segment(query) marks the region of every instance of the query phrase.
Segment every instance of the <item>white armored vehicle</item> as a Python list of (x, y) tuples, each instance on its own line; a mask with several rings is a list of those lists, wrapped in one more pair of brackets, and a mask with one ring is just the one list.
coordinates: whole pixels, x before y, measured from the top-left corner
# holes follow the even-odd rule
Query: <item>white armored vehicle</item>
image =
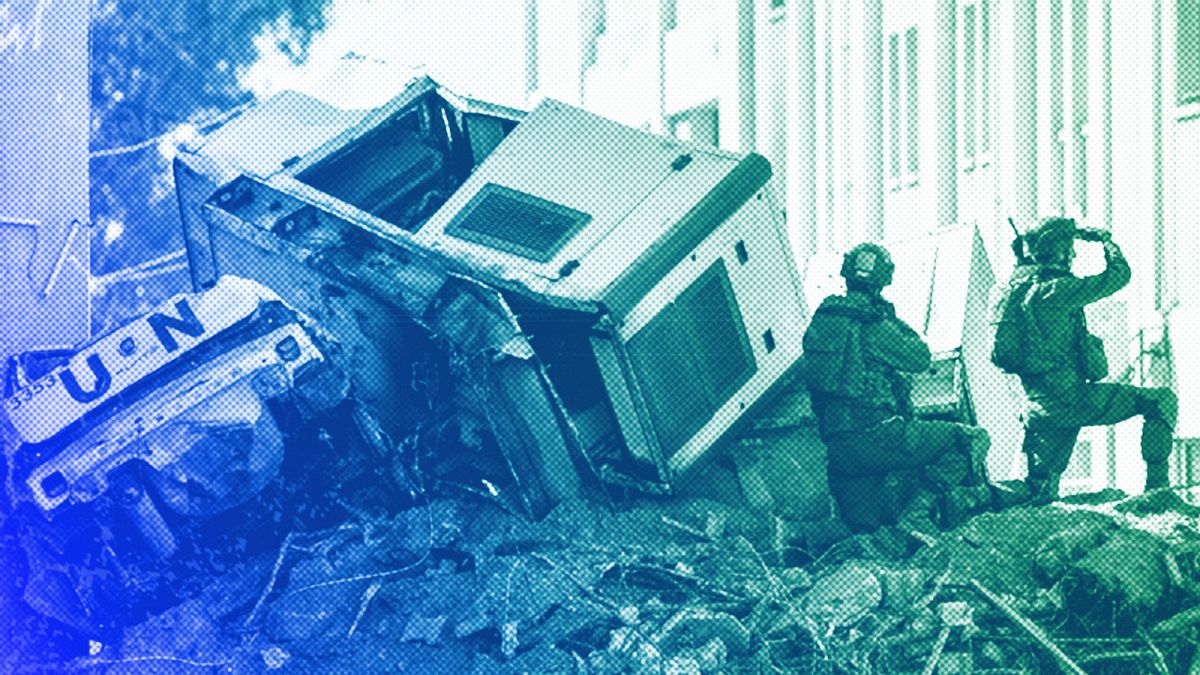
[(12, 364), (4, 432), (11, 470), (7, 486), (32, 564), (27, 598), (36, 609), (93, 632), (127, 622), (186, 593), (164, 581), (202, 576), (171, 571), (213, 554), (212, 537), (229, 543), (235, 560), (263, 521), (277, 532), (287, 497), (364, 492), (393, 504), (426, 489), (468, 490), (538, 518), (563, 499), (588, 494), (667, 493), (782, 381), (798, 360), (803, 316), (799, 282), (778, 209), (770, 205), (767, 160), (655, 136), (550, 100), (525, 113), (459, 97), (419, 77), (381, 104), (355, 108), (288, 91), (242, 112), (210, 132), (176, 158), (175, 177), (194, 292), (89, 344), (49, 370), (28, 355)]
[[(201, 290), (223, 273), (258, 279), (327, 328), (347, 347), (339, 359), (389, 434), (422, 449), (442, 449), (424, 464), (446, 461), (447, 437), (475, 462), (497, 455), (510, 474), (503, 485), (489, 485), (533, 516), (589, 488), (666, 492), (763, 397), (799, 357), (803, 316), (798, 278), (779, 212), (765, 189), (772, 170), (765, 159), (659, 137), (551, 100), (525, 114), (464, 99), (418, 77), (391, 99), (369, 110), (340, 108), (315, 97), (286, 91), (217, 128), (176, 160), (175, 172), (194, 285)], [(449, 354), (446, 370), (428, 364), (431, 350)]]

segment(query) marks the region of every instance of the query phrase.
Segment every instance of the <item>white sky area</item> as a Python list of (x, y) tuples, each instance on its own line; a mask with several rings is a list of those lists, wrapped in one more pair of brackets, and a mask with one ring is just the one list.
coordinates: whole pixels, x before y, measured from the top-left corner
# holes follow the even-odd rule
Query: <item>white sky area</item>
[[(238, 75), (241, 84), (260, 98), (288, 89), (315, 96), (344, 108), (375, 107), (390, 98), (406, 80), (405, 72), (424, 71), (455, 92), (514, 107), (524, 105), (524, 21), (523, 0), (334, 0), (327, 12), (326, 29), (314, 37), (306, 63), (295, 65), (278, 45), (291, 39), (285, 20), (270, 27), (256, 38), (260, 59)], [(350, 54), (378, 63), (375, 67), (349, 81), (337, 65)]]

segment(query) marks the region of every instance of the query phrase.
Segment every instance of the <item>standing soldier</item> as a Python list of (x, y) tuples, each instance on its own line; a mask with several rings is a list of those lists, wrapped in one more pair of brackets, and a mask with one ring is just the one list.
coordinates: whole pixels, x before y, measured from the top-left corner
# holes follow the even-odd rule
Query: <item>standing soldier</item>
[[(1111, 425), (1139, 415), (1143, 417), (1141, 452), (1147, 468), (1146, 490), (1168, 487), (1168, 462), (1177, 410), (1177, 398), (1171, 390), (1099, 381), (1107, 375), (1107, 363), (1101, 341), (1087, 330), (1084, 307), (1117, 292), (1130, 281), (1132, 271), (1108, 231), (1077, 227), (1073, 218), (1047, 218), (1023, 238), (1027, 254), (1013, 273), (1006, 299), (1009, 331), (999, 327), (992, 360), (1004, 370), (1018, 374), (1028, 399), (1023, 449), (1029, 461), (1028, 483), (1037, 503), (1057, 499), (1060, 476), (1067, 466), (1082, 426)], [(1107, 268), (1093, 276), (1077, 277), (1071, 273), (1075, 239), (1102, 243)]]
[(855, 531), (869, 531), (884, 525), (897, 525), (903, 530), (930, 534), (936, 518), (944, 526), (954, 526), (964, 513), (991, 504), (983, 467), (990, 439), (984, 429), (956, 423), (914, 419), (906, 374), (930, 368), (930, 350), (918, 334), (895, 316), (895, 307), (881, 296), (882, 289), (891, 283), (894, 267), (889, 253), (882, 246), (866, 243), (854, 247), (844, 257), (841, 274), (846, 280), (847, 294), (830, 296), (817, 309), (803, 339), (806, 381), (822, 439), (828, 448), (829, 485), (843, 521)]

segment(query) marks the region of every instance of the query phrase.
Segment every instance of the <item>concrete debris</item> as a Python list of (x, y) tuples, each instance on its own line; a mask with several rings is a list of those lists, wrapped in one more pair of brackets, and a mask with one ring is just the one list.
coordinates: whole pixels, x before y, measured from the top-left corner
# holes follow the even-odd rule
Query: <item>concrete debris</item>
[(720, 672), (726, 665), (729, 655), (729, 650), (723, 641), (719, 638), (714, 638), (696, 651), (695, 657), (700, 667), (702, 672)]
[(414, 614), (408, 621), (400, 638), (402, 642), (413, 642), (418, 641), (435, 646), (442, 642), (442, 633), (447, 621), (446, 616), (426, 617)]
[(886, 565), (878, 565), (873, 568), (874, 575), (879, 579), (882, 589), (882, 600), (884, 609), (891, 611), (901, 611), (911, 607), (924, 592), (931, 575), (927, 569)]
[(520, 621), (511, 621), (501, 625), (501, 651), (504, 656), (509, 659), (513, 658), (519, 645), (518, 629), (520, 625)]
[(1079, 675), (1083, 675), (1084, 671), (1055, 643), (1050, 639), (1042, 628), (1015, 609), (998, 596), (977, 581), (973, 581), (974, 587), (1016, 624), (1031, 635), (1039, 645), (1049, 652), (1066, 672)]
[(221, 654), (227, 643), (205, 605), (198, 599), (177, 606), (142, 624), (125, 631), (120, 649), (125, 655), (167, 653), (183, 658), (206, 660)]
[(883, 588), (878, 578), (864, 566), (853, 563), (844, 566), (817, 582), (805, 597), (804, 612), (830, 635), (841, 626), (855, 623), (882, 602)]
[(939, 616), (946, 625), (964, 627), (973, 625), (972, 616), (972, 608), (968, 603), (961, 601), (956, 601), (952, 602), (945, 602), (938, 605), (938, 612)]
[[(274, 553), (264, 553), (262, 564), (240, 566), (222, 578), (221, 594), (242, 599), (218, 621), (199, 599), (126, 630), (121, 655), (167, 654), (196, 663), (226, 661), (261, 670), (455, 670), (493, 673), (585, 671), (591, 673), (841, 672), (969, 673), (984, 670), (1113, 673), (1147, 670), (1185, 673), (1195, 655), (1199, 629), (1200, 523), (1175, 519), (1170, 538), (1161, 533), (1161, 516), (1142, 519), (1115, 510), (1110, 503), (1021, 507), (982, 515), (943, 535), (932, 549), (913, 542), (900, 556), (868, 555), (862, 537), (850, 537), (800, 560), (779, 553), (775, 526), (747, 527), (746, 511), (702, 500), (642, 501), (614, 512), (584, 501), (565, 502), (540, 522), (531, 522), (482, 499), (417, 506), (388, 519), (356, 520), (294, 539), (255, 622), (243, 621), (259, 594), (244, 587), (268, 585)], [(724, 529), (689, 525), (711, 522), (709, 513), (720, 513)]]
[(680, 655), (672, 658), (665, 664), (663, 671), (665, 675), (702, 675), (703, 671), (699, 663), (693, 657)]
[(265, 666), (268, 670), (277, 670), (283, 667), (290, 658), (290, 654), (285, 650), (278, 646), (273, 646), (265, 649), (261, 653), (262, 659)]
[(330, 586), (312, 590), (306, 593), (286, 595), (271, 606), (271, 611), (267, 614), (266, 633), (274, 640), (285, 643), (304, 643), (310, 647), (323, 639), (335, 634), (345, 634), (351, 626), (358, 604), (357, 600), (360, 594), (352, 586)]
[(1055, 534), (1037, 547), (1033, 557), (1033, 570), (1039, 582), (1049, 586), (1062, 577), (1074, 563), (1091, 551), (1103, 545), (1117, 529), (1115, 522), (1099, 517), (1088, 520), (1079, 522), (1072, 528)]
[(630, 605), (620, 609), (618, 616), (623, 623), (630, 626), (635, 625), (639, 622), (640, 611), (636, 605)]
[(682, 647), (700, 647), (715, 639), (720, 640), (731, 653), (742, 655), (749, 651), (751, 637), (749, 631), (738, 619), (727, 613), (713, 611), (705, 608), (687, 607), (674, 614), (659, 630), (654, 637), (656, 643), (669, 650)]
[(1154, 617), (1161, 616), (1167, 604), (1175, 604), (1169, 594), (1174, 586), (1165, 563), (1168, 545), (1153, 535), (1135, 530), (1120, 530), (1100, 546), (1090, 551), (1065, 574), (1061, 583), (1065, 604), (1080, 622), (1094, 629), (1114, 629), (1125, 635), (1134, 634), (1138, 627), (1151, 623)]

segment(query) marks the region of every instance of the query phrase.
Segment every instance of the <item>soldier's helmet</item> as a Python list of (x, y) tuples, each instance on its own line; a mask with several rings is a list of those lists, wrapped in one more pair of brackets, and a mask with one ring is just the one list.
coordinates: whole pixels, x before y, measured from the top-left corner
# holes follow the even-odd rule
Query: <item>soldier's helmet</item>
[(1044, 218), (1026, 237), (1031, 253), (1036, 261), (1043, 264), (1060, 262), (1067, 257), (1074, 244), (1074, 240), (1076, 232), (1076, 223), (1074, 219), (1061, 217)]
[(846, 279), (848, 286), (859, 284), (875, 290), (879, 290), (889, 285), (893, 281), (894, 265), (891, 256), (885, 248), (879, 245), (871, 243), (863, 243), (854, 247), (844, 255), (841, 271), (841, 275)]

